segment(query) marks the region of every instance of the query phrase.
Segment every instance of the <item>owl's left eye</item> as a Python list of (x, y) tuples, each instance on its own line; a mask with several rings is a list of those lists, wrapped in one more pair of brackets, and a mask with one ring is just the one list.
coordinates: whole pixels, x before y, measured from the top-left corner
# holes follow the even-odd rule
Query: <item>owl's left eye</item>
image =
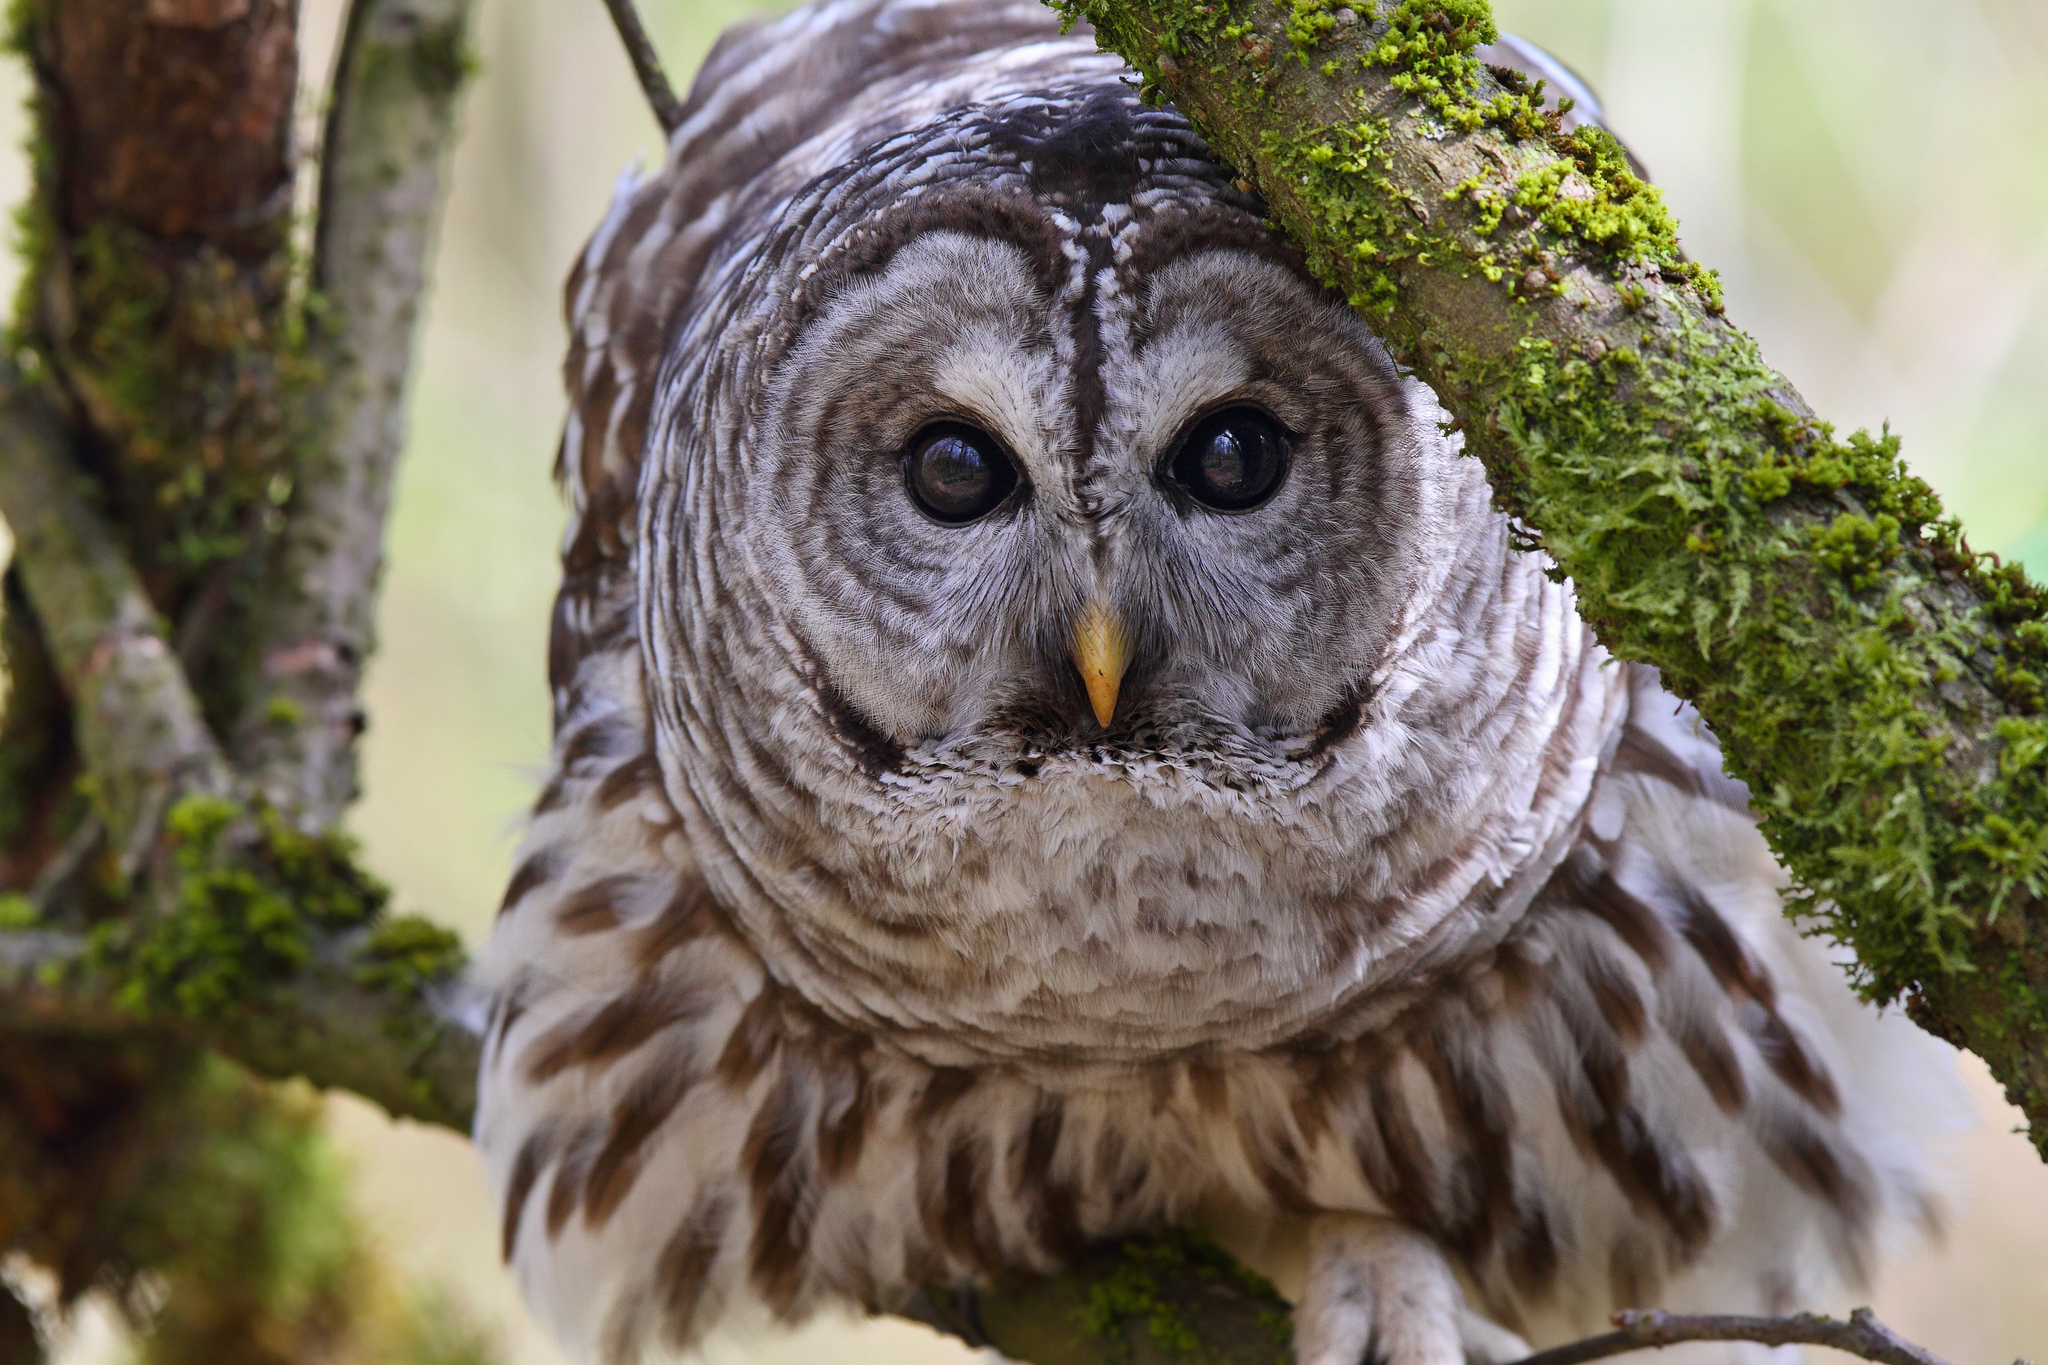
[(993, 436), (960, 422), (940, 422), (923, 428), (910, 442), (903, 456), (904, 483), (913, 502), (931, 519), (951, 526), (974, 522), (994, 511), (1018, 485), (1018, 471)]
[(1262, 505), (1279, 488), (1289, 470), (1289, 434), (1273, 417), (1258, 408), (1242, 405), (1225, 408), (1202, 419), (1190, 431), (1169, 460), (1164, 475), (1197, 503), (1216, 511), (1231, 512), (1247, 511)]

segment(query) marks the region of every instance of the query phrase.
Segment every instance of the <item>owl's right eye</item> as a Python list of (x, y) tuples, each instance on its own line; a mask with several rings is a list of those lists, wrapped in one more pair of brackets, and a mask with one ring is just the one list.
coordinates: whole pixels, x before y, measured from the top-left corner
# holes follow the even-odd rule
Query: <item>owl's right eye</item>
[(1002, 504), (1019, 483), (1017, 469), (997, 441), (985, 432), (959, 422), (940, 422), (921, 429), (908, 445), (903, 456), (904, 483), (911, 499), (929, 518), (946, 525), (962, 525), (981, 519)]

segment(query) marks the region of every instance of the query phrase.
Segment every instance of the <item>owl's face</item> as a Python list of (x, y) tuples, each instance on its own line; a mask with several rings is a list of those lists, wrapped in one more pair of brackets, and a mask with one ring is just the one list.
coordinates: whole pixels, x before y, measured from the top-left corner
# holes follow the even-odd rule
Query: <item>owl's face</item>
[(1426, 390), (1399, 375), (1363, 322), (1314, 283), (1174, 113), (1140, 110), (1110, 73), (1067, 96), (1035, 94), (1009, 108), (939, 117), (795, 184), (755, 181), (764, 230), (735, 237), (664, 370), (641, 507), (641, 613), (659, 758), (705, 876), (769, 968), (828, 1012), (937, 1056), (1139, 1055), (1216, 1038), (1289, 1037), (1456, 950), (1485, 912), (1540, 882), (1580, 799), (1551, 768), (1576, 761), (1599, 709), (1572, 711), (1586, 652), (1565, 596), (1511, 550), (1476, 463), (1461, 457)]
[(843, 705), (893, 747), (928, 758), (995, 745), (1034, 755), (1088, 754), (1109, 763), (1136, 752), (1205, 764), (1222, 736), (1285, 754), (1349, 729), (1410, 584), (1421, 509), (1415, 419), (1382, 349), (1358, 320), (1296, 274), (1277, 240), (1268, 252), (1176, 234), (1171, 255), (1146, 260), (1142, 233), (1122, 267), (1100, 270), (1080, 307), (1048, 287), (1068, 263), (1032, 258), (1034, 244), (946, 229), (916, 236), (880, 269), (848, 282), (807, 326), (770, 386), (744, 526), (754, 564)]

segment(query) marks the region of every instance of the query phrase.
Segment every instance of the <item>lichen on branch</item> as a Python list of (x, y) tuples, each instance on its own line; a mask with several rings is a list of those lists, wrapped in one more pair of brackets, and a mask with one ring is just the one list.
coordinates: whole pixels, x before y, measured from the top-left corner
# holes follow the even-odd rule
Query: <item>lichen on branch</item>
[(357, 794), (355, 743), (365, 722), (357, 690), (374, 641), (376, 590), (383, 562), (384, 525), (400, 449), (417, 326), (453, 142), (456, 102), (472, 66), (467, 35), (473, 0), (357, 0), (348, 13), (325, 138), (311, 284), (322, 304), (308, 325), (307, 354), (320, 379), (301, 394), (298, 412), (305, 432), (292, 469), (292, 492), (265, 594), (252, 614), (256, 678), (241, 711), (224, 725), (235, 762), (271, 806), (308, 830), (333, 825)]

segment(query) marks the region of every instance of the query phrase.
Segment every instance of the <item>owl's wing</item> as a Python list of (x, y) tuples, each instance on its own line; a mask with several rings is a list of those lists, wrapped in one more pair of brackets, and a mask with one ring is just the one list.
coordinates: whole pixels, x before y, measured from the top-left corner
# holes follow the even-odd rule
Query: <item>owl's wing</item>
[[(1843, 987), (1847, 953), (1829, 949), (1785, 913), (1786, 876), (1758, 831), (1746, 786), (1723, 773), (1720, 746), (1695, 709), (1664, 690), (1654, 669), (1628, 663), (1629, 715), (1595, 785), (1578, 845), (1536, 902), (1509, 957), (1542, 958), (1545, 1005), (1523, 1012), (1521, 1030), (1551, 1080), (1558, 1116), (1583, 1158), (1606, 1169), (1626, 1201), (1580, 1200), (1578, 1236), (1616, 1248), (1609, 1267), (1613, 1305), (1657, 1303), (1680, 1311), (1728, 1311), (1732, 1303), (1782, 1313), (1864, 1284), (1890, 1245), (1939, 1226), (1941, 1201), (1928, 1156), (1968, 1115), (1950, 1053), (1894, 1010), (1880, 1015)], [(1555, 1304), (1527, 1304), (1520, 1320), (1535, 1339), (1555, 1340), (1592, 1327)], [(1644, 1233), (1661, 1225), (1667, 1244), (1653, 1250)]]

